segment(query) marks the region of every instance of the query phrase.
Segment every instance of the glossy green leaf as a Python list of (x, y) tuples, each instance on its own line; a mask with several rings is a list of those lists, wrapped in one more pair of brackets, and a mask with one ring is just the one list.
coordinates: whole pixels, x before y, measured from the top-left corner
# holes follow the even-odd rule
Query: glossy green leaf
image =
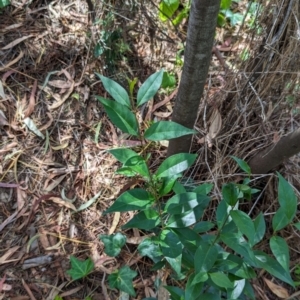
[(111, 207), (107, 209), (104, 213), (105, 214), (113, 212), (122, 212), (134, 210), (141, 210), (146, 208), (153, 203), (154, 199), (154, 197), (148, 192), (142, 189), (138, 188), (137, 189), (133, 189), (125, 192), (116, 199), (116, 200)]
[(206, 232), (215, 227), (215, 224), (211, 222), (207, 221), (202, 221), (194, 225), (193, 230), (197, 233), (202, 233)]
[(170, 293), (171, 297), (172, 300), (183, 300), (184, 294), (184, 290), (180, 289), (179, 287), (173, 286), (164, 286), (165, 289)]
[(118, 169), (115, 173), (119, 175), (122, 175), (128, 177), (133, 177), (137, 176), (137, 173), (134, 171), (129, 167), (122, 167)]
[(160, 197), (167, 195), (173, 189), (175, 184), (178, 183), (177, 180), (177, 179), (182, 176), (179, 174), (177, 174), (171, 177), (165, 177), (161, 178), (162, 182), (160, 187), (158, 193)]
[(171, 156), (164, 160), (156, 172), (155, 175), (157, 178), (170, 177), (174, 176), (181, 173), (186, 170), (193, 164), (197, 157), (197, 155), (195, 154), (184, 153), (180, 153)]
[(278, 236), (272, 236), (270, 240), (270, 247), (273, 254), (276, 259), (287, 272), (289, 272), (290, 264), (289, 248), (285, 240), (282, 238)]
[(184, 185), (177, 181), (176, 181), (173, 187), (173, 189), (172, 189), (175, 194), (179, 194), (187, 192), (186, 191), (186, 189)]
[(166, 229), (161, 232), (160, 237), (160, 244), (161, 250), (165, 257), (175, 258), (182, 254), (183, 245), (182, 244), (178, 236), (173, 231), (169, 229)]
[[(247, 162), (235, 156), (230, 156), (231, 158), (235, 160), (240, 168), (249, 175), (251, 174), (251, 169)], [(231, 0), (230, 1), (231, 3)]]
[(272, 219), (272, 227), (274, 231), (275, 232), (280, 230), (284, 228), (291, 223), (291, 220), (286, 216), (284, 208), (280, 207), (276, 212)]
[(219, 229), (223, 227), (225, 222), (227, 223), (229, 219), (228, 214), (229, 216), (230, 209), (231, 207), (227, 204), (225, 200), (222, 200), (218, 205), (216, 214), (217, 224)]
[(95, 97), (102, 103), (104, 107), (106, 112), (113, 123), (121, 130), (126, 133), (128, 133), (132, 135), (137, 136), (139, 135), (138, 124), (137, 120), (134, 114), (124, 105), (111, 100), (106, 99), (98, 96)]
[(229, 213), (237, 227), (241, 232), (243, 234), (246, 236), (249, 242), (250, 246), (253, 246), (255, 237), (255, 228), (253, 223), (250, 217), (245, 213), (241, 211), (237, 210), (233, 210)]
[(209, 183), (206, 183), (202, 184), (194, 189), (194, 192), (198, 194), (201, 194), (208, 195), (211, 191), (214, 185)]
[(238, 190), (236, 184), (232, 183), (228, 183), (228, 184), (223, 185), (222, 190), (222, 194), (223, 198), (226, 202), (227, 204), (231, 206), (235, 206), (238, 200), (239, 191)]
[(235, 280), (233, 283), (234, 287), (227, 295), (228, 299), (239, 299), (239, 298), (243, 292), (246, 282), (246, 280), (245, 279), (241, 279), (239, 280)]
[(181, 242), (184, 246), (185, 247), (194, 253), (196, 251), (197, 247), (201, 240), (201, 237), (193, 230), (187, 227), (188, 228), (173, 228), (172, 231), (176, 233)]
[(161, 85), (162, 88), (172, 88), (176, 86), (176, 79), (174, 75), (170, 74), (170, 73), (165, 71), (163, 74), (163, 77)]
[(170, 257), (165, 257), (166, 260), (174, 271), (175, 271), (176, 275), (180, 277), (182, 276), (181, 272), (182, 264), (182, 255), (180, 254), (179, 256), (174, 258)]
[(229, 9), (231, 5), (232, 0), (221, 0), (220, 9)]
[(155, 73), (148, 77), (147, 79), (142, 85), (139, 89), (137, 95), (137, 105), (138, 107), (150, 100), (152, 99), (157, 92), (161, 85), (163, 76), (163, 70), (160, 71)]
[(212, 281), (218, 286), (222, 288), (230, 289), (234, 287), (233, 284), (233, 282), (229, 280), (228, 276), (221, 272), (215, 272), (213, 273), (209, 273), (209, 276)]
[(191, 134), (195, 134), (196, 132), (195, 130), (187, 128), (177, 123), (170, 121), (159, 121), (155, 123), (154, 123), (145, 131), (144, 135), (145, 139), (147, 139), (151, 141), (159, 141), (172, 139)]
[(113, 271), (108, 277), (109, 286), (113, 289), (115, 288), (125, 292), (132, 296), (135, 296), (135, 292), (133, 286), (132, 280), (137, 276), (137, 272), (132, 270), (127, 266), (123, 266), (125, 267), (122, 267), (118, 270)]
[(200, 300), (203, 287), (203, 282), (194, 283), (195, 274), (193, 274), (189, 276), (189, 277), (185, 287), (185, 299), (187, 299)]
[(155, 228), (160, 222), (160, 217), (156, 210), (152, 209), (153, 208), (149, 208), (146, 210), (142, 211), (137, 214), (128, 222), (123, 226), (122, 227), (123, 229), (132, 228), (137, 228), (141, 229), (148, 230)]
[(150, 180), (150, 174), (146, 161), (140, 156), (138, 155), (130, 157), (124, 164), (124, 167), (128, 167), (133, 171), (149, 180)]
[(185, 193), (175, 195), (168, 200), (165, 207), (164, 211), (169, 213), (172, 214), (179, 214), (192, 210), (196, 207), (200, 205), (204, 208), (206, 208), (210, 200), (209, 196), (197, 194), (192, 192), (187, 192)]
[(217, 294), (207, 293), (205, 293), (201, 295), (201, 299), (198, 300), (221, 300), (221, 297)]
[(296, 229), (300, 230), (300, 222), (296, 222), (298, 223), (294, 223), (293, 225)]
[(195, 251), (194, 261), (194, 265), (196, 273), (203, 272), (209, 272), (213, 267), (217, 259), (218, 254), (218, 250), (216, 246), (210, 244), (203, 241), (204, 242), (201, 242), (196, 252)]
[(136, 156), (139, 154), (134, 151), (130, 149), (126, 148), (114, 148), (116, 149), (111, 149), (107, 151), (114, 156), (117, 160), (124, 164), (128, 159), (134, 156)]
[(261, 251), (255, 251), (254, 253), (259, 267), (265, 270), (272, 275), (294, 287), (294, 283), (290, 275), (290, 272), (285, 270), (276, 260), (268, 256), (268, 255)]
[(162, 0), (159, 5), (159, 16), (160, 20), (164, 22), (171, 18), (177, 9), (178, 9), (180, 2), (179, 0)]
[(114, 257), (118, 255), (121, 251), (122, 247), (125, 245), (126, 241), (126, 236), (120, 233), (115, 233), (117, 234), (105, 235), (100, 235), (100, 238), (104, 245), (105, 246), (104, 251), (108, 256)]
[(86, 277), (94, 268), (94, 264), (90, 257), (84, 261), (82, 261), (73, 256), (70, 256), (71, 269), (67, 271), (67, 275), (68, 274), (71, 276), (72, 280), (77, 280)]
[(120, 104), (124, 105), (130, 108), (131, 106), (130, 100), (127, 92), (122, 86), (113, 80), (111, 80), (111, 79), (99, 74), (100, 73), (95, 73), (101, 80), (105, 89), (113, 98), (116, 101)]
[(279, 178), (278, 195), (278, 200), (282, 209), (283, 209), (286, 216), (290, 223), (291, 222), (295, 216), (297, 209), (297, 198), (291, 185), (277, 172), (278, 178)]
[(253, 222), (254, 226), (255, 233), (254, 240), (254, 245), (260, 242), (263, 238), (265, 234), (266, 228), (266, 226), (263, 214), (260, 212), (258, 216), (255, 218)]
[(241, 233), (237, 232), (239, 233), (221, 233), (220, 237), (223, 242), (230, 248), (243, 257), (246, 262), (253, 266), (256, 266), (256, 260), (253, 251), (250, 247), (248, 243), (244, 238)]
[(171, 215), (169, 219), (168, 218), (167, 226), (171, 228), (183, 228), (188, 227), (194, 224), (200, 219), (203, 214), (204, 210), (204, 208), (200, 206), (196, 206), (192, 211), (188, 211), (184, 213)]

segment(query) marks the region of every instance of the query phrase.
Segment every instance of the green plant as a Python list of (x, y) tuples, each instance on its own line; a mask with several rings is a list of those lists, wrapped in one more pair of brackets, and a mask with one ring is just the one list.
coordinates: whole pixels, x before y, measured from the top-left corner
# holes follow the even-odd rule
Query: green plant
[(10, 0), (0, 0), (0, 9), (5, 7), (9, 5), (10, 5)]
[(102, 29), (100, 32), (100, 36), (98, 41), (94, 49), (94, 57), (103, 57), (107, 68), (111, 71), (113, 71), (115, 66), (118, 61), (122, 59), (124, 54), (128, 51), (130, 51), (130, 48), (128, 44), (124, 42), (122, 34), (122, 28), (114, 28), (115, 17), (113, 12), (108, 12), (103, 20), (99, 21)]
[[(185, 290), (175, 286), (165, 286), (173, 299), (238, 299), (256, 299), (250, 283), (256, 276), (255, 270), (264, 269), (272, 275), (294, 287), (294, 283), (290, 275), (288, 245), (277, 233), (293, 222), (297, 207), (297, 200), (292, 188), (286, 180), (278, 173), (278, 197), (280, 206), (272, 219), (273, 234), (268, 243), (275, 259), (259, 249), (259, 244), (264, 238), (266, 226), (262, 212), (253, 219), (240, 209), (240, 204), (250, 199), (252, 194), (258, 192), (249, 186), (251, 171), (247, 163), (239, 158), (232, 157), (243, 171), (248, 175), (242, 183), (227, 183), (222, 188), (222, 199), (217, 206), (215, 217), (211, 222), (202, 220), (204, 212), (211, 200), (208, 194), (212, 188), (212, 184), (204, 184), (189, 190), (178, 180), (189, 167), (195, 162), (197, 155), (186, 153), (176, 154), (165, 159), (155, 171), (150, 170), (150, 153), (146, 153), (149, 141), (159, 141), (194, 133), (194, 131), (173, 122), (162, 121), (150, 124), (146, 129), (138, 122), (134, 111), (155, 96), (162, 82), (163, 70), (150, 76), (138, 90), (136, 102), (119, 84), (97, 73), (107, 91), (114, 100), (97, 97), (104, 107), (112, 122), (121, 130), (139, 138), (142, 144), (142, 149), (139, 153), (127, 148), (112, 149), (108, 151), (123, 165), (116, 173), (129, 177), (137, 176), (143, 179), (145, 186), (126, 191), (118, 197), (114, 203), (104, 213), (136, 211), (134, 217), (121, 228), (135, 228), (155, 234), (146, 239), (137, 247), (140, 255), (149, 257), (153, 262), (152, 271), (170, 267), (173, 271), (173, 277), (185, 283)], [(111, 288), (117, 288), (130, 294), (135, 295), (131, 281), (137, 274), (126, 266), (112, 273), (108, 278)], [(118, 233), (114, 235), (101, 237), (105, 244), (105, 251), (116, 256), (124, 243), (125, 236)]]
[(71, 265), (71, 269), (66, 272), (71, 276), (72, 280), (77, 280), (85, 277), (94, 269), (94, 265), (93, 261), (89, 258), (84, 261), (78, 260), (76, 257), (72, 256), (70, 258)]
[(188, 16), (190, 8), (190, 1), (188, 1), (184, 4), (182, 9), (179, 9), (180, 5), (180, 1), (178, 0), (162, 0), (159, 5), (159, 17), (162, 22), (166, 22), (166, 21), (170, 20), (174, 26), (178, 26), (182, 21), (182, 20)]

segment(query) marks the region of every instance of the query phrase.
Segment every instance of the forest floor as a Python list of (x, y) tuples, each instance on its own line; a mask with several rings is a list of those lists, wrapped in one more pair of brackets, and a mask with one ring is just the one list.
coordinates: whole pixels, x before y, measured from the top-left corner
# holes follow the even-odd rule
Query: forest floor
[[(94, 15), (88, 13), (88, 5), (84, 0), (28, 1), (16, 1), (0, 10), (0, 267), (0, 299), (22, 300), (31, 299), (87, 299), (130, 299), (109, 287), (106, 277), (120, 266), (127, 265), (138, 272), (133, 284), (139, 298), (156, 297), (159, 292), (155, 284), (158, 278), (170, 284), (179, 284), (170, 277), (168, 272), (150, 271), (150, 261), (138, 255), (137, 246), (145, 234), (137, 230), (124, 231), (128, 238), (126, 246), (117, 258), (106, 256), (99, 235), (117, 232), (133, 216), (129, 213), (102, 215), (122, 191), (131, 188), (123, 177), (114, 174), (119, 165), (106, 150), (122, 145), (135, 147), (137, 141), (120, 133), (111, 123), (95, 96), (108, 96), (95, 72), (110, 77), (127, 88), (129, 79), (137, 78), (138, 87), (153, 73), (163, 68), (177, 79), (174, 85), (161, 90), (148, 109), (153, 120), (170, 120), (182, 69), (187, 19), (177, 29), (158, 18), (157, 1), (98, 1)], [(247, 84), (254, 68), (270, 57), (270, 53), (259, 47), (266, 33), (273, 26), (268, 13), (260, 15), (262, 33), (258, 34), (250, 25), (250, 17), (244, 22), (217, 28), (215, 46), (204, 96), (201, 102), (192, 151), (199, 154), (197, 162), (186, 176), (193, 186), (209, 181), (214, 184), (212, 199), (220, 201), (222, 183), (240, 180), (244, 176), (229, 155), (233, 155), (246, 160), (265, 147), (277, 142), (280, 137), (298, 127), (300, 123), (299, 52), (299, 40), (292, 38), (297, 26), (294, 18), (286, 24), (288, 32), (280, 37), (280, 51), (273, 56), (267, 72), (262, 69), (256, 70), (258, 81), (249, 88)], [(252, 185), (261, 190), (257, 197), (243, 208), (254, 216), (261, 211), (269, 218), (277, 208), (277, 180), (275, 171), (251, 178)], [(294, 272), (300, 269), (300, 232), (291, 226), (281, 233), (290, 246), (292, 275), (295, 281), (300, 279)], [(300, 194), (300, 155), (288, 160), (276, 169), (294, 186), (298, 198)], [(73, 281), (67, 272), (70, 268), (70, 255), (83, 260), (91, 257), (96, 267), (85, 279)], [(253, 284), (258, 299), (278, 299), (263, 280), (271, 277), (261, 272)], [(153, 168), (166, 156), (166, 145), (158, 144), (152, 149)], [(246, 1), (239, 1), (232, 10), (245, 13)], [(275, 286), (291, 294), (295, 292), (279, 281), (274, 281)], [(213, 217), (213, 202), (205, 217), (208, 221)], [(268, 251), (266, 243), (261, 243), (261, 250)], [(262, 1), (267, 6), (270, 1)], [(295, 3), (296, 13), (299, 5)]]

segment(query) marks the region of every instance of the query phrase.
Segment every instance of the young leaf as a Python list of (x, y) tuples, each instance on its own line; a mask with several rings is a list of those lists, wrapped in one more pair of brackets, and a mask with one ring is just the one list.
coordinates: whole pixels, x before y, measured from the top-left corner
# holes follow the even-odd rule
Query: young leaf
[(154, 123), (145, 131), (144, 136), (147, 139), (151, 141), (159, 141), (177, 138), (185, 135), (194, 134), (196, 133), (196, 131), (192, 129), (190, 129), (179, 124), (171, 121), (159, 121), (155, 123)]
[(131, 105), (130, 100), (128, 94), (124, 88), (121, 85), (114, 81), (104, 76), (99, 74), (100, 73), (95, 73), (101, 80), (105, 89), (117, 102), (130, 108), (131, 108)]
[(149, 193), (143, 189), (137, 188), (138, 189), (133, 189), (125, 192), (119, 197), (116, 200), (111, 207), (107, 209), (104, 213), (105, 214), (113, 212), (122, 212), (134, 210), (139, 210), (144, 209), (151, 205), (154, 201), (154, 197)]
[(228, 183), (228, 184), (223, 185), (222, 190), (222, 194), (223, 198), (226, 202), (227, 204), (231, 206), (235, 206), (238, 200), (239, 192), (237, 188), (236, 184), (232, 183)]
[(95, 97), (102, 103), (104, 107), (106, 112), (113, 123), (121, 130), (126, 133), (128, 133), (132, 135), (137, 136), (139, 135), (138, 123), (136, 118), (134, 114), (124, 105), (111, 100), (106, 99), (98, 96)]
[(111, 149), (107, 151), (112, 154), (117, 160), (124, 164), (128, 159), (134, 156), (138, 155), (136, 152), (130, 149), (126, 148), (114, 148), (116, 149)]
[(133, 171), (149, 180), (150, 180), (150, 175), (148, 167), (146, 161), (140, 156), (138, 155), (130, 157), (124, 164), (124, 167), (128, 167)]
[(218, 254), (218, 250), (216, 246), (203, 241), (204, 242), (201, 242), (194, 256), (194, 265), (196, 273), (203, 272), (208, 272), (211, 270), (215, 263), (217, 259)]
[(169, 157), (164, 161), (163, 162), (158, 169), (155, 174), (157, 178), (170, 177), (181, 173), (187, 169), (193, 164), (196, 159), (197, 155), (196, 154), (182, 153), (178, 153), (180, 154), (176, 154)]
[(270, 240), (270, 247), (274, 256), (276, 259), (287, 272), (289, 272), (290, 263), (289, 248), (285, 240), (282, 238), (278, 236), (272, 236)]
[(147, 230), (153, 229), (155, 227), (160, 223), (160, 217), (156, 210), (155, 210), (151, 208), (147, 208), (149, 209), (140, 212), (136, 215), (127, 223), (123, 226), (122, 227), (123, 229), (132, 228), (137, 228)]
[(279, 203), (285, 214), (290, 223), (291, 223), (296, 213), (297, 209), (297, 198), (295, 194), (291, 185), (277, 172), (278, 178), (279, 178), (278, 195), (278, 199)]
[(209, 273), (209, 276), (212, 281), (218, 286), (222, 288), (230, 289), (234, 287), (233, 284), (233, 282), (229, 280), (228, 276), (221, 272), (216, 272), (214, 273)]
[(167, 177), (161, 178), (162, 182), (160, 187), (158, 193), (160, 197), (167, 195), (172, 189), (173, 188), (174, 190), (174, 186), (177, 182), (178, 184), (177, 179), (182, 176), (179, 174), (177, 174), (171, 177)]
[(192, 210), (196, 207), (200, 205), (205, 209), (208, 204), (210, 199), (208, 196), (204, 195), (197, 194), (192, 192), (188, 192), (184, 193), (175, 195), (168, 200), (164, 209), (164, 211), (169, 213), (170, 214), (179, 214)]
[(126, 241), (126, 236), (120, 233), (115, 233), (117, 234), (107, 235), (100, 235), (100, 238), (104, 244), (105, 247), (104, 252), (109, 256), (113, 257), (117, 256), (120, 252), (123, 246), (125, 245)]
[(263, 239), (265, 233), (266, 227), (266, 226), (263, 214), (260, 211), (260, 213), (255, 219), (253, 223), (254, 225), (255, 230), (254, 243), (253, 245), (257, 244), (259, 242)]
[(163, 75), (163, 77), (161, 85), (162, 88), (169, 88), (167, 87), (171, 88), (175, 87), (176, 83), (176, 79), (174, 75), (173, 75), (168, 72), (164, 72)]
[(90, 257), (84, 261), (82, 261), (73, 256), (70, 256), (71, 268), (71, 269), (67, 271), (67, 275), (68, 273), (71, 277), (73, 281), (74, 280), (80, 279), (86, 277), (94, 268), (94, 264)]
[(142, 85), (139, 90), (137, 94), (137, 105), (138, 107), (145, 103), (154, 97), (161, 85), (162, 80), (163, 76), (163, 70), (160, 71), (153, 74), (149, 77), (147, 79)]
[(164, 22), (168, 20), (168, 18), (171, 18), (172, 16), (178, 8), (180, 3), (180, 1), (178, 0), (162, 0), (159, 5), (159, 11), (160, 9), (159, 16), (160, 20)]
[(255, 228), (253, 223), (250, 217), (245, 213), (241, 211), (237, 210), (233, 210), (229, 213), (237, 227), (241, 232), (243, 234), (246, 236), (249, 242), (250, 246), (253, 246), (254, 242), (255, 234)]
[(115, 288), (127, 293), (130, 295), (135, 297), (135, 293), (132, 282), (133, 278), (137, 277), (137, 272), (132, 270), (127, 266), (123, 266), (125, 267), (122, 267), (118, 270), (112, 272), (108, 277), (109, 286), (112, 288)]
[(249, 175), (251, 175), (251, 169), (249, 165), (244, 160), (240, 159), (239, 158), (234, 156), (230, 156), (231, 158), (235, 160), (241, 169)]
[(262, 268), (272, 275), (294, 287), (294, 283), (290, 275), (290, 272), (285, 270), (276, 260), (268, 256), (268, 255), (261, 251), (256, 251), (254, 252), (256, 259), (256, 260), (260, 268)]

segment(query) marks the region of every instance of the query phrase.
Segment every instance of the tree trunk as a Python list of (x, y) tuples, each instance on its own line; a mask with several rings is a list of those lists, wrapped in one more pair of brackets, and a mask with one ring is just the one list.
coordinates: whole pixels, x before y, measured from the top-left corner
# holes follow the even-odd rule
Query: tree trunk
[(300, 128), (286, 136), (281, 138), (277, 144), (271, 146), (254, 156), (248, 163), (251, 168), (252, 174), (264, 174), (266, 173), (280, 164), (285, 160), (296, 154), (300, 152)]
[[(184, 126), (192, 129), (196, 121), (198, 109), (203, 92), (211, 59), (211, 55), (212, 51), (215, 32), (220, 5), (220, 0), (193, 0), (191, 6), (184, 59), (184, 65), (181, 79), (173, 113), (172, 120)], [(167, 156), (177, 153), (189, 152), (193, 136), (190, 135), (170, 140)]]

